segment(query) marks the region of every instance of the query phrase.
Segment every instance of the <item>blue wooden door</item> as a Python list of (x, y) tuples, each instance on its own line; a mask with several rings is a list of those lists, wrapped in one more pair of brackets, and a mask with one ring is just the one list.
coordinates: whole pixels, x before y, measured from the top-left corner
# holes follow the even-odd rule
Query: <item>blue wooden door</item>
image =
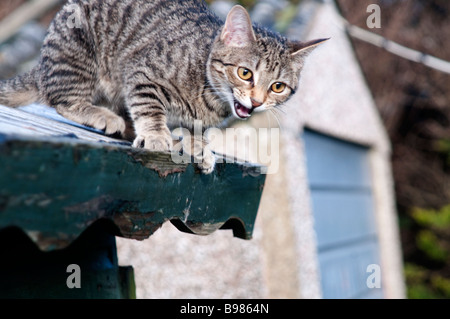
[(368, 157), (369, 149), (363, 146), (347, 142), (323, 135), (309, 130), (305, 130), (303, 136), (305, 144), (309, 185), (311, 194), (313, 213), (318, 246), (318, 256), (320, 269), (323, 298), (382, 298), (382, 286), (378, 285), (375, 277), (380, 274), (379, 264), (377, 232), (374, 214), (374, 205), (371, 186), (371, 178)]

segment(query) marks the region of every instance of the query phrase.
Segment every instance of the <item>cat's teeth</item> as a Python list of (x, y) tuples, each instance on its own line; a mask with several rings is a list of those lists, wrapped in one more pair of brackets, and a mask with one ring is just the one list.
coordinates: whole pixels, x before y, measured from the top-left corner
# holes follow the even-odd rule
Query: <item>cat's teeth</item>
[(240, 118), (246, 118), (250, 117), (251, 113), (252, 113), (253, 109), (249, 109), (244, 106), (238, 102), (236, 100), (234, 104), (234, 105), (236, 113)]

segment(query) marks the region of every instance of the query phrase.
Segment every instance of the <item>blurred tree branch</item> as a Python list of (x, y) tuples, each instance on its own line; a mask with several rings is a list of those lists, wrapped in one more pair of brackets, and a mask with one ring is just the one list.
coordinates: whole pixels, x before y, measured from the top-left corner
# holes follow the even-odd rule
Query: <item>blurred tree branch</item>
[(61, 2), (61, 0), (33, 0), (26, 2), (16, 9), (2, 20), (0, 22), (0, 43), (5, 41), (15, 34), (24, 25), (33, 20), (37, 19), (53, 7)]

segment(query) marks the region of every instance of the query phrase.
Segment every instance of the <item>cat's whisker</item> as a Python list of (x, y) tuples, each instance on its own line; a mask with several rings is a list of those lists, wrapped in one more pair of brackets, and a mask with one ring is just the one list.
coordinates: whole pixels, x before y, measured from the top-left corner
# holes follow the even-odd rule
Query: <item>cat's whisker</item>
[(271, 112), (269, 113), (273, 114), (273, 115), (276, 120), (278, 124), (278, 127), (282, 130), (283, 130), (280, 120), (277, 115), (276, 112), (277, 109), (273, 108), (272, 108), (268, 110)]
[(268, 122), (268, 128), (271, 129), (272, 127), (271, 125), (271, 121), (270, 117), (269, 112), (264, 112), (266, 113), (266, 117)]
[(279, 107), (275, 109), (285, 115), (288, 114), (285, 112), (287, 111), (282, 108), (286, 105), (282, 104), (278, 106)]

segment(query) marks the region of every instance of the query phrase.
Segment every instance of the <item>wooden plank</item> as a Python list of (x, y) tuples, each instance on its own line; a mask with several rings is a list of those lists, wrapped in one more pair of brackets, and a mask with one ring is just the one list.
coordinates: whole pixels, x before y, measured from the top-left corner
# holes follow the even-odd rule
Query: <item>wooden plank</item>
[[(55, 110), (47, 106), (35, 105), (19, 109), (6, 107), (0, 105), (0, 132), (4, 135), (21, 135), (30, 137), (43, 136), (71, 136), (86, 141), (99, 142), (105, 142), (115, 144), (132, 145), (129, 142), (115, 139), (102, 135), (100, 131), (89, 128), (68, 120), (57, 114)], [(43, 116), (37, 116), (37, 113), (42, 113)]]
[(30, 21), (40, 17), (42, 15), (47, 11), (58, 4), (61, 0), (32, 0), (27, 2), (3, 19), (0, 23), (0, 43), (9, 39), (13, 35), (25, 24)]
[(353, 245), (327, 251), (319, 254), (319, 259), (323, 297), (328, 299), (345, 298), (359, 298), (363, 297), (370, 298), (377, 298), (382, 296), (382, 288), (369, 288), (367, 285), (367, 280), (371, 273), (366, 271), (368, 266), (374, 264), (379, 265), (378, 244), (376, 240), (366, 240)]
[(367, 273), (367, 267), (372, 264), (379, 265), (379, 260), (377, 232), (374, 216), (374, 206), (371, 185), (370, 171), (368, 157), (368, 148), (307, 130), (303, 134), (307, 159), (308, 177), (310, 187), (315, 229), (317, 235), (318, 249), (323, 298), (383, 298), (383, 290), (378, 288), (368, 288), (367, 279), (371, 273)]
[(374, 212), (372, 194), (366, 191), (326, 190), (313, 190), (311, 193), (313, 211), (319, 251), (332, 247), (342, 245), (352, 241), (357, 241), (362, 238), (366, 238), (371, 236), (376, 237), (376, 226), (374, 218)]
[(358, 188), (371, 188), (370, 170), (368, 165), (368, 148), (363, 146), (329, 137), (309, 130), (304, 130), (303, 138), (305, 145), (305, 151), (307, 155), (307, 164), (308, 180), (311, 187), (323, 187)]

